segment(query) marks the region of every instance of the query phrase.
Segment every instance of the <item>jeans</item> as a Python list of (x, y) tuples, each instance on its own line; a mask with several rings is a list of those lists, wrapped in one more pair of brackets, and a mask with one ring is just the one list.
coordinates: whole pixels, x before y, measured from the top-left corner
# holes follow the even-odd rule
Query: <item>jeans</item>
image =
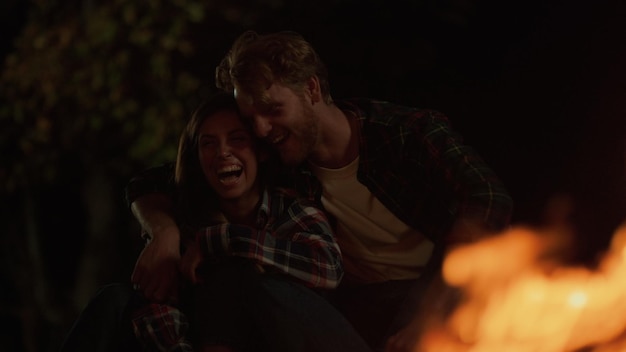
[[(258, 343), (243, 344), (252, 347), (254, 351), (273, 352), (372, 352), (367, 344), (345, 318), (320, 294), (282, 275), (260, 274), (246, 265), (236, 269), (238, 290), (237, 297), (241, 298), (242, 310), (246, 312), (247, 324), (253, 327), (253, 337), (259, 339)], [(129, 313), (140, 300), (129, 284), (118, 283), (104, 286), (82, 312), (67, 336), (59, 352), (113, 352), (140, 351), (141, 347), (135, 338), (130, 321)], [(217, 288), (222, 287), (222, 283), (217, 280), (203, 285), (213, 285)], [(229, 279), (225, 286), (232, 288), (233, 281)]]
[(440, 301), (438, 297), (443, 287), (435, 286), (436, 282), (440, 281), (442, 250), (436, 250), (419, 278), (408, 280), (391, 280), (377, 283), (359, 284), (351, 284), (344, 281), (329, 297), (332, 303), (351, 324), (374, 351), (384, 351), (385, 344), (388, 338), (396, 333), (417, 317), (422, 317), (433, 309), (433, 305)]
[(139, 346), (135, 339), (128, 314), (128, 310), (135, 300), (137, 294), (129, 284), (110, 284), (101, 288), (84, 309), (77, 319), (67, 335), (59, 351), (64, 352), (116, 352), (139, 351)]
[[(259, 273), (249, 261), (229, 261), (228, 267), (218, 266), (219, 273), (212, 271), (204, 272), (212, 280), (194, 288), (193, 310), (200, 313), (190, 320), (195, 342), (204, 338), (230, 340), (234, 342), (229, 345), (238, 347), (237, 351), (272, 352), (367, 352), (372, 351), (352, 326), (323, 295), (297, 282), (283, 274)], [(203, 320), (203, 316), (212, 318), (216, 315), (222, 318)], [(215, 290), (216, 286), (227, 290)], [(219, 332), (220, 336), (215, 336), (214, 332)], [(186, 309), (192, 314), (192, 309)]]
[(368, 352), (372, 350), (346, 319), (324, 298), (318, 293), (292, 281), (274, 277), (259, 275), (258, 279), (257, 304), (254, 305), (253, 315), (262, 335), (265, 339), (270, 351), (275, 352)]

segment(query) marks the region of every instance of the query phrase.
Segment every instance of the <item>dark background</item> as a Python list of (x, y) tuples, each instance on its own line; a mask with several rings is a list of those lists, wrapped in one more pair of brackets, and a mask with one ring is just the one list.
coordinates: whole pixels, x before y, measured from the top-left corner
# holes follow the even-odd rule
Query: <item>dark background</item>
[[(228, 6), (208, 7), (208, 15), (189, 35), (197, 50), (185, 63), (202, 80), (198, 92), (210, 87), (214, 68), (236, 35), (249, 28), (265, 31), (288, 29), (299, 31), (312, 42), (329, 67), (333, 98), (366, 96), (440, 110), (449, 116), (454, 128), (485, 158), (508, 187), (516, 203), (514, 224), (542, 224), (547, 203), (555, 196), (568, 195), (573, 201), (572, 221), (577, 234), (572, 256), (587, 264), (605, 249), (616, 227), (624, 220), (626, 209), (626, 140), (626, 6), (620, 1), (497, 1), (493, 0), (352, 1), (230, 2)], [(65, 150), (56, 165), (62, 176), (47, 184), (35, 184), (2, 193), (3, 265), (0, 280), (0, 345), (11, 351), (55, 351), (85, 302), (103, 283), (128, 279), (140, 246), (137, 227), (123, 199), (123, 185), (133, 174), (152, 163), (133, 161), (103, 185), (83, 182), (84, 170), (77, 167), (72, 153)], [(13, 39), (20, 38), (34, 8), (43, 13), (41, 2), (7, 1), (1, 8), (2, 58), (16, 52)], [(93, 237), (94, 228), (84, 194), (91, 186), (90, 201), (102, 205), (100, 212), (110, 212), (104, 235)], [(54, 22), (63, 13), (79, 16), (87, 9), (100, 6), (94, 1), (71, 1), (65, 12), (51, 11), (50, 17), (40, 16), (37, 20)], [(123, 149), (97, 156), (100, 163), (126, 159), (129, 152)], [(11, 173), (13, 146), (4, 140), (3, 158), (8, 159), (0, 175)], [(98, 143), (113, 143), (117, 131), (109, 131)], [(2, 105), (18, 104), (3, 95)], [(18, 124), (8, 114), (2, 123)], [(194, 98), (180, 96), (190, 104)]]

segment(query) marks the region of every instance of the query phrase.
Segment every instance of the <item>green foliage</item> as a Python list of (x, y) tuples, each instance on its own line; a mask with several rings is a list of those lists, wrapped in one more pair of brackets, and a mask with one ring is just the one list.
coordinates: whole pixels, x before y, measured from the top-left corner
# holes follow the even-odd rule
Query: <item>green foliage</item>
[(37, 17), (27, 23), (15, 44), (16, 50), (7, 57), (0, 78), (0, 145), (3, 151), (3, 161), (0, 166), (0, 180), (7, 191), (35, 184), (55, 181), (59, 174), (58, 165), (60, 158), (70, 155), (84, 169), (95, 163), (104, 164), (112, 173), (127, 174), (132, 165), (151, 165), (175, 159), (177, 139), (185, 120), (185, 99), (197, 91), (205, 77), (196, 77), (187, 62), (196, 52), (197, 45), (191, 38), (193, 25), (204, 20), (207, 2), (189, 0), (133, 2), (113, 0), (91, 9), (51, 16), (52, 9), (42, 4), (36, 9)]

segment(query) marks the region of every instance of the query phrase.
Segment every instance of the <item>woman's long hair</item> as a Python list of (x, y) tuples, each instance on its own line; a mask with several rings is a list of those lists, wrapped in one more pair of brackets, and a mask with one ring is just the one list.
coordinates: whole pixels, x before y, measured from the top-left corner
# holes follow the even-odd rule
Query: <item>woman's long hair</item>
[[(193, 112), (187, 124), (180, 137), (175, 168), (175, 182), (177, 189), (176, 213), (179, 225), (184, 235), (189, 235), (201, 227), (208, 226), (225, 221), (218, 207), (218, 197), (216, 193), (210, 186), (201, 168), (199, 157), (199, 130), (205, 120), (217, 112), (225, 110), (234, 111), (240, 116), (238, 106), (232, 94), (219, 91), (203, 101), (199, 105)], [(278, 155), (265, 144), (257, 140), (249, 124), (244, 121), (244, 125), (248, 126), (255, 141), (254, 145), (258, 158), (258, 172), (257, 176), (260, 188), (281, 184), (282, 168)]]
[(216, 193), (212, 190), (207, 181), (200, 165), (198, 144), (199, 140), (199, 129), (207, 118), (220, 111), (226, 110), (239, 112), (234, 96), (228, 93), (218, 92), (201, 102), (193, 112), (187, 124), (180, 137), (175, 170), (175, 181), (177, 188), (177, 215), (181, 228), (191, 231), (201, 226), (206, 226), (215, 221), (211, 216), (218, 214)]

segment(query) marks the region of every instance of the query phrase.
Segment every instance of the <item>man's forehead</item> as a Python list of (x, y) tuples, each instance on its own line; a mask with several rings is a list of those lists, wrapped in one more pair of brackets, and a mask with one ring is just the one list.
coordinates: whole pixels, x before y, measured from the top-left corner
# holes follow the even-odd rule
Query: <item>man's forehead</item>
[(251, 113), (255, 110), (263, 110), (268, 108), (276, 104), (276, 100), (272, 96), (269, 91), (269, 89), (261, 93), (254, 95), (240, 89), (235, 88), (233, 93), (242, 114), (247, 114)]
[(238, 104), (248, 105), (252, 105), (253, 103), (252, 95), (251, 95), (236, 87), (235, 87), (233, 91), (234, 98), (235, 98)]

